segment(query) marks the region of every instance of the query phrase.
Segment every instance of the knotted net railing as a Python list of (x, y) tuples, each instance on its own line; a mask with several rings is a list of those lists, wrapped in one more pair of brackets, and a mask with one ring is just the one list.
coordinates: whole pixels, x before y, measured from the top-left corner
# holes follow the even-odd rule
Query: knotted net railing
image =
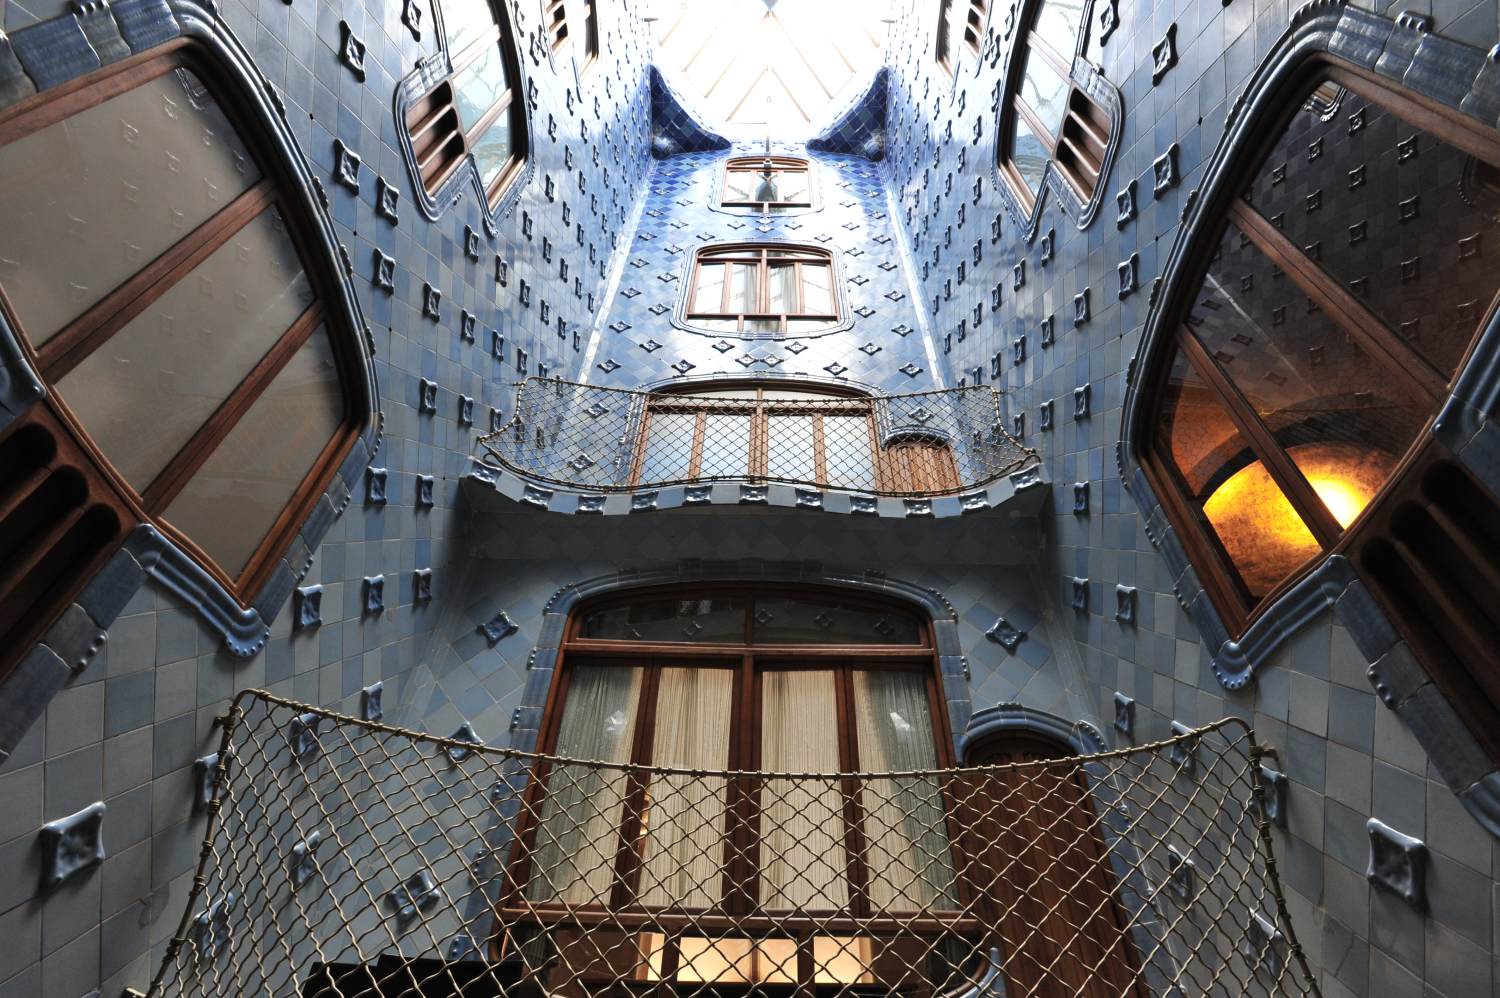
[(612, 765), (501, 750), (370, 723), (250, 690), (237, 696), (225, 720), (199, 871), (185, 914), (150, 990), (151, 995), (464, 996), (786, 995), (1124, 998), (1317, 994), (1280, 893), (1259, 780), (1260, 751), (1244, 723), (1228, 719), (1162, 743), (1083, 757), (915, 773), (783, 774), (695, 771)]

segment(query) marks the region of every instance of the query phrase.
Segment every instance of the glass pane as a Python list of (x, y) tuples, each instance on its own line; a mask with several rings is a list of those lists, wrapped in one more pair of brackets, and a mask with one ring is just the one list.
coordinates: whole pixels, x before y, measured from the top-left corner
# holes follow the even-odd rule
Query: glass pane
[(203, 84), (187, 70), (177, 70), (0, 147), (0, 220), (0, 282), (30, 343), (37, 347), (224, 207), (261, 177), (253, 159)]
[(794, 319), (787, 319), (785, 324), (787, 332), (802, 335), (832, 328), (837, 325), (837, 321), (832, 319)]
[(779, 173), (778, 178), (779, 200), (796, 204), (804, 204), (810, 202), (810, 193), (808, 172), (800, 170), (787, 170)]
[(803, 301), (803, 314), (831, 314), (834, 309), (832, 298), (831, 277), (831, 269), (828, 265), (812, 264), (802, 264)]
[[(868, 781), (861, 790), (872, 902), (878, 908), (905, 910), (956, 907), (951, 850), (939, 783), (935, 776), (917, 776)], [(870, 772), (897, 773), (937, 769), (938, 760), (926, 678), (922, 674), (891, 671), (857, 671), (853, 673), (854, 712), (858, 753), (857, 769)]]
[[(639, 897), (646, 905), (678, 905), (701, 908), (717, 903), (721, 899), (726, 785), (724, 778), (662, 775), (652, 780), (645, 817), (644, 858)], [(661, 673), (651, 759), (653, 766), (715, 771), (728, 770), (732, 694), (735, 670), (719, 668), (664, 668)]]
[[(759, 903), (772, 909), (841, 909), (849, 903), (842, 797), (838, 780), (804, 779), (766, 779), (761, 802)], [(837, 773), (840, 769), (835, 683), (833, 671), (770, 671), (762, 674), (761, 767), (768, 772)]]
[(473, 142), (471, 147), (483, 185), (488, 190), (501, 175), (516, 155), (512, 140), (512, 123), (509, 111), (503, 113)]
[(692, 446), (697, 416), (691, 413), (676, 413), (653, 411), (650, 418), (648, 436), (638, 481), (642, 485), (687, 480), (691, 474)]
[(915, 617), (847, 601), (839, 597), (808, 596), (804, 597), (763, 596), (756, 599), (753, 617), (753, 642), (761, 644), (826, 644), (915, 645), (922, 643), (922, 632)]
[(280, 216), (272, 207), (255, 218), (57, 383), (58, 391), (107, 458), (134, 488), (143, 491), (313, 301), (313, 292)]
[(496, 21), (487, 0), (441, 0), (441, 10), (450, 55), (456, 55), (481, 35), (495, 27)]
[(692, 317), (692, 324), (694, 328), (714, 331), (733, 332), (739, 332), (740, 320), (735, 318), (728, 318), (724, 319)]
[(1430, 405), (1378, 363), (1321, 310), (1308, 311), (1308, 299), (1261, 251), (1229, 226), (1188, 321), (1197, 336), (1286, 449), (1298, 458), (1297, 444), (1351, 443), (1365, 456), (1348, 466), (1348, 489), (1329, 481), (1342, 511), (1348, 514), (1353, 496), (1361, 497), (1351, 512), (1356, 514), (1374, 493), (1352, 483), (1368, 479), (1368, 466), (1391, 467), (1407, 449), (1429, 416)]
[(761, 310), (758, 304), (758, 280), (759, 268), (757, 264), (741, 263), (729, 264), (732, 270), (727, 311), (733, 313)]
[(783, 320), (776, 318), (746, 318), (742, 324), (742, 331), (748, 333), (776, 333), (782, 331)]
[(1060, 132), (1062, 122), (1065, 116), (1069, 84), (1040, 53), (1028, 48), (1024, 73), (1020, 87), (1020, 95), (1025, 102), (1036, 114), (1042, 124), (1054, 136)]
[(823, 423), (825, 439), (826, 485), (836, 488), (872, 490), (876, 485), (868, 416), (824, 416)]
[(797, 312), (796, 287), (796, 265), (776, 265), (769, 268), (768, 283), (768, 299), (763, 311), (773, 313)]
[[(628, 777), (620, 770), (602, 770), (580, 764), (557, 764), (549, 773), (534, 844), (535, 856), (525, 891), (529, 900), (559, 900), (574, 903), (608, 902), (621, 830)], [(620, 764), (630, 762), (643, 669), (616, 666), (572, 668), (554, 753), (562, 758)]]
[(343, 399), (333, 350), (326, 328), (319, 327), (302, 346), (165, 510), (165, 518), (199, 545), (227, 574), (238, 576), (313, 465), (340, 428), (343, 418)]
[(814, 443), (814, 415), (772, 415), (768, 417), (769, 431), (767, 462), (767, 474), (773, 478), (812, 483), (816, 478)]
[(483, 116), (508, 90), (508, 81), (503, 58), (498, 47), (487, 47), (476, 60), (454, 77), (453, 84), (456, 104), (462, 126), (467, 130), (477, 124)]
[(1045, 143), (1037, 137), (1025, 120), (1018, 113), (1011, 111), (1013, 130), (1009, 159), (1019, 173), (1020, 177), (1034, 196), (1040, 189), (1045, 169), (1051, 155), (1050, 139)]
[(722, 301), (725, 264), (700, 263), (697, 273), (697, 281), (692, 302), (692, 310), (696, 312), (718, 313), (723, 311)]
[(1321, 550), (1319, 545), (1254, 454), (1212, 392), (1179, 351), (1167, 379), (1157, 443), (1186, 484), (1189, 503), (1204, 532), (1219, 541), (1248, 598), (1257, 601)]
[(1500, 239), (1500, 177), (1487, 165), (1349, 91), (1328, 120), (1307, 110), (1298, 111), (1252, 184), (1249, 195), (1258, 211), (1275, 221), (1289, 239), (1403, 338), (1446, 378), (1451, 377), (1500, 287), (1500, 270), (1492, 260)]
[(583, 616), (578, 633), (580, 638), (661, 642), (743, 643), (747, 600), (736, 597), (711, 597), (699, 599), (655, 599), (595, 611)]
[(732, 202), (742, 202), (755, 200), (753, 194), (758, 178), (757, 174), (752, 171), (731, 170), (727, 172), (725, 188), (725, 200)]
[(711, 414), (706, 417), (705, 435), (698, 477), (743, 477), (749, 473), (749, 456), (752, 419), (751, 415)]
[(1075, 51), (1077, 39), (1083, 24), (1084, 0), (1045, 0), (1038, 9), (1033, 26), (1033, 32), (1039, 36), (1065, 60), (1071, 60)]

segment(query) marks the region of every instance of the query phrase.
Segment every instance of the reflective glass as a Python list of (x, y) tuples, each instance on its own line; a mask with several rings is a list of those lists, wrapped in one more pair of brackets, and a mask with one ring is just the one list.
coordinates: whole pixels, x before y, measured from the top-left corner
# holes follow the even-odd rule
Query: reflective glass
[(211, 94), (192, 73), (180, 68), (0, 147), (0, 279), (26, 337), (37, 347), (224, 207), (261, 177), (259, 169)]
[(714, 313), (723, 311), (722, 305), (725, 264), (711, 263), (700, 263), (697, 273), (697, 279), (692, 304), (692, 311)]
[(650, 599), (637, 603), (598, 610), (583, 615), (578, 633), (579, 638), (660, 642), (743, 643), (747, 601), (741, 597), (712, 597), (699, 599)]
[(758, 304), (758, 290), (759, 268), (757, 264), (745, 263), (728, 264), (731, 271), (727, 312), (736, 313), (761, 310)]
[(1074, 54), (1078, 36), (1083, 24), (1085, 0), (1045, 0), (1038, 9), (1033, 24), (1033, 33), (1042, 39), (1065, 60), (1071, 60)]
[(805, 482), (812, 482), (816, 476), (814, 430), (814, 415), (769, 415), (769, 434), (767, 460), (767, 473), (770, 477)]
[(453, 86), (455, 101), (463, 128), (470, 129), (477, 125), (485, 113), (507, 92), (509, 85), (502, 54), (497, 46), (489, 46), (468, 66), (454, 77)]
[(494, 15), (487, 0), (441, 0), (441, 11), (450, 55), (456, 56), (475, 40), (496, 26)]
[(1024, 119), (1014, 112), (1012, 118), (1014, 132), (1011, 145), (1010, 160), (1033, 195), (1039, 192), (1046, 166), (1051, 156), (1050, 138), (1046, 145), (1038, 138)]
[(803, 312), (810, 314), (831, 314), (833, 309), (831, 282), (831, 269), (828, 265), (812, 264), (803, 264), (801, 268), (803, 297)]
[(512, 139), (512, 123), (509, 111), (499, 115), (487, 129), (471, 143), (471, 149), (484, 186), (489, 189), (501, 175), (516, 155)]
[(638, 479), (643, 484), (686, 480), (690, 476), (693, 439), (697, 417), (693, 414), (653, 411), (651, 415), (646, 446)]
[(796, 265), (776, 265), (769, 268), (768, 283), (768, 298), (764, 311), (774, 313), (797, 312)]
[(723, 414), (714, 413), (707, 416), (702, 458), (700, 464), (699, 477), (734, 477), (747, 475), (749, 471), (749, 456), (752, 419), (751, 415)]
[(1069, 84), (1040, 53), (1033, 49), (1028, 49), (1020, 89), (1020, 96), (1035, 113), (1042, 124), (1054, 136), (1059, 133), (1066, 113)]
[(866, 416), (825, 416), (823, 420), (826, 460), (826, 484), (833, 488), (873, 489), (876, 485), (869, 420)]
[(836, 596), (817, 596), (793, 597), (757, 596), (752, 617), (754, 642), (765, 644), (846, 644), (913, 645), (922, 643), (922, 631), (914, 617), (877, 607), (871, 607)]

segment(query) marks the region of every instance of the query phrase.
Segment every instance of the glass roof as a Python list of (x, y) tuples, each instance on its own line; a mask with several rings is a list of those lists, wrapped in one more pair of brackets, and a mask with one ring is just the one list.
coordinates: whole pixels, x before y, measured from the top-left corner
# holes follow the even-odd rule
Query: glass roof
[(890, 0), (653, 0), (651, 10), (658, 68), (693, 109), (706, 117), (702, 124), (733, 139), (799, 140), (810, 136), (832, 110), (852, 100), (881, 62), (889, 21)]

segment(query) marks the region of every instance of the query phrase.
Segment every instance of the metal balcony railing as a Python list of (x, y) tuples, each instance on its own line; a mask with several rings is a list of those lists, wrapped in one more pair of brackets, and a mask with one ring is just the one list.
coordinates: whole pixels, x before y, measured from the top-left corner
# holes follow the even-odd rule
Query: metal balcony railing
[(787, 774), (650, 768), (530, 755), (364, 722), (252, 690), (237, 697), (223, 723), (199, 868), (184, 914), (151, 987), (151, 995), (341, 995), (671, 996), (784, 995), (986, 998), (1317, 995), (1276, 879), (1257, 744), (1242, 721), (1222, 721), (1159, 744), (1083, 757), (926, 772)]
[(711, 395), (626, 390), (535, 377), (518, 385), (515, 412), (506, 426), (479, 439), (479, 460), (538, 482), (591, 491), (611, 492), (720, 481), (785, 484), (885, 496), (933, 496), (978, 488), (1038, 462), (1037, 454), (1012, 437), (1004, 426), (1000, 393), (984, 386), (875, 397), (832, 397), (773, 390), (728, 390)]

